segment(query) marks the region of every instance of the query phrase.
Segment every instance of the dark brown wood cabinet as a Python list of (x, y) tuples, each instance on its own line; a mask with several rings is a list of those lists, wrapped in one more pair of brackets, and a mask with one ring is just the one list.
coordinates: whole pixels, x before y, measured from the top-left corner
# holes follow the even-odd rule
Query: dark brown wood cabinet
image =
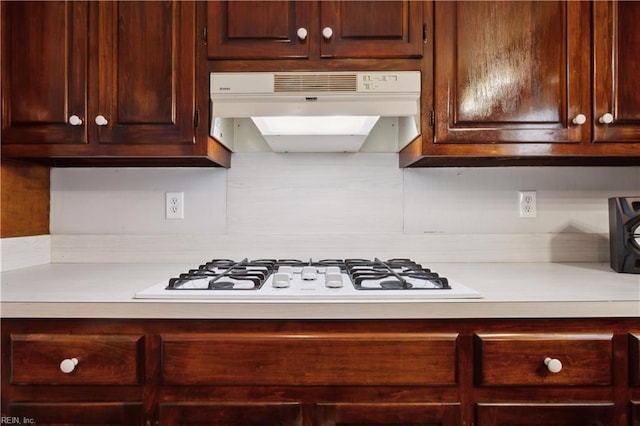
[(476, 407), (478, 426), (519, 425), (617, 425), (614, 397), (609, 393), (603, 393), (586, 402), (576, 402), (570, 391), (565, 390), (565, 395), (550, 404), (543, 389), (588, 387), (592, 389), (614, 386), (614, 352), (613, 334), (607, 333), (483, 333), (475, 335), (475, 384), (480, 389), (512, 389), (517, 386), (528, 387), (531, 397), (502, 395), (500, 399), (482, 397)]
[(317, 413), (317, 426), (366, 425), (376, 426), (389, 425), (434, 426), (457, 426), (461, 424), (460, 415), (460, 404), (442, 403), (320, 403), (316, 405)]
[(548, 425), (561, 426), (611, 426), (619, 424), (615, 419), (614, 403), (601, 403), (581, 404), (577, 403), (551, 404), (523, 403), (519, 404), (478, 404), (477, 426), (497, 426), (502, 425), (519, 426), (544, 426)]
[(108, 425), (139, 426), (144, 424), (143, 403), (139, 402), (66, 402), (20, 402), (10, 403), (7, 410), (2, 413), (8, 417), (7, 423), (22, 424), (71, 425), (84, 425), (91, 426)]
[[(2, 415), (14, 419), (20, 419), (19, 424), (130, 425), (142, 425), (144, 416), (143, 389), (145, 378), (144, 336), (137, 334), (103, 333), (97, 328), (91, 333), (68, 333), (59, 328), (54, 332), (12, 333), (2, 336), (2, 343), (6, 350), (3, 354), (3, 390), (10, 386), (15, 390), (14, 397), (9, 403), (3, 400)], [(10, 360), (9, 364), (4, 362), (5, 357)]]
[(435, 144), (462, 143), (510, 143), (577, 142), (589, 140), (588, 122), (583, 125), (574, 124), (572, 120), (582, 113), (585, 120), (590, 117), (589, 104), (589, 74), (581, 72), (589, 67), (589, 54), (572, 54), (570, 48), (582, 52), (589, 52), (589, 33), (580, 30), (582, 26), (588, 26), (589, 2), (537, 1), (513, 2), (488, 1), (438, 2), (434, 3), (436, 27), (434, 37), (436, 59), (434, 76), (435, 98)]
[(593, 106), (594, 142), (606, 144), (634, 143), (636, 152), (640, 149), (637, 144), (640, 140), (640, 86), (637, 79), (640, 74), (640, 29), (637, 24), (640, 20), (640, 4), (632, 1), (595, 1), (593, 5), (593, 31), (594, 75)]
[[(637, 425), (640, 387), (631, 383), (629, 366), (637, 362), (638, 319), (414, 320), (248, 320), (2, 319), (2, 415), (28, 417), (38, 424), (105, 424), (139, 425), (144, 424), (176, 425), (180, 424), (321, 426), (354, 425), (524, 425)], [(550, 372), (543, 359), (549, 355), (562, 361), (561, 371)], [(61, 360), (77, 357), (78, 362), (68, 374), (61, 371)]]
[(631, 414), (631, 423), (629, 423), (633, 426), (637, 426), (640, 425), (640, 401), (632, 401), (630, 410)]
[[(141, 385), (143, 378), (143, 336), (129, 335), (77, 335), (34, 333), (30, 334), (11, 334), (10, 341), (12, 362), (10, 371), (11, 383), (17, 385), (60, 384), (85, 385), (89, 384), (106, 385)], [(66, 360), (69, 364), (65, 372), (61, 363)]]
[[(156, 145), (155, 150), (164, 145), (194, 144), (194, 129), (195, 107), (194, 103), (195, 87), (195, 2), (166, 1), (158, 2), (97, 2), (91, 10), (93, 23), (97, 22), (97, 38), (91, 40), (90, 51), (97, 53), (95, 61), (90, 61), (89, 75), (95, 77), (89, 81), (89, 94), (95, 94), (96, 102), (87, 119), (91, 124), (88, 128), (91, 140), (96, 140), (98, 144)], [(105, 124), (97, 123), (100, 116), (105, 117)]]
[[(326, 385), (345, 386), (400, 385), (404, 386), (431, 385), (454, 385), (456, 381), (456, 334), (412, 333), (342, 333), (320, 332), (301, 334), (227, 333), (196, 335), (161, 335), (161, 350), (163, 354), (161, 377), (163, 383), (177, 385), (216, 384), (225, 385), (286, 385), (295, 386)], [(191, 360), (187, 366), (179, 361), (186, 357)], [(220, 359), (226, 359), (226, 363), (216, 363)], [(370, 360), (363, 363), (363, 357)]]
[[(476, 364), (476, 383), (480, 386), (551, 386), (556, 385), (573, 386), (577, 385), (606, 386), (612, 384), (613, 358), (612, 334), (564, 334), (560, 333), (550, 334), (513, 334), (501, 335), (481, 334), (475, 336)], [(560, 362), (556, 371), (546, 365), (545, 361), (556, 360)]]
[(303, 426), (302, 406), (301, 402), (209, 402), (203, 401), (201, 402), (183, 402), (161, 403), (159, 409), (160, 424), (169, 426), (186, 425), (195, 425), (226, 426), (230, 425), (245, 426), (262, 426), (266, 424), (284, 426)]
[[(434, 45), (427, 44), (433, 59), (433, 93), (423, 92), (424, 113), (422, 138), (416, 140), (401, 153), (401, 166), (527, 164), (640, 164), (640, 94), (634, 80), (639, 71), (640, 31), (634, 23), (640, 15), (640, 5), (635, 2), (558, 1), (545, 2), (453, 1), (434, 2), (431, 14), (436, 25), (433, 34)], [(612, 124), (604, 124), (599, 121), (607, 112), (612, 113)]]
[(85, 2), (2, 2), (2, 92), (2, 146), (13, 145), (58, 144), (83, 145), (88, 142), (85, 126), (74, 126), (69, 123), (73, 116), (81, 120), (88, 116), (86, 101), (87, 89), (89, 4)]
[(297, 33), (300, 29), (308, 32), (312, 12), (316, 6), (310, 1), (280, 1), (254, 1), (250, 2), (236, 1), (211, 1), (207, 3), (207, 49), (208, 57), (214, 59), (260, 59), (283, 58), (307, 58), (311, 55), (308, 38), (300, 39)]
[(319, 58), (416, 58), (422, 56), (423, 26), (422, 1), (297, 1), (282, 0), (278, 1), (208, 1), (208, 56), (212, 59), (275, 59), (296, 58), (300, 59)]
[(2, 156), (29, 159), (49, 158), (53, 164), (86, 161), (91, 158), (115, 164), (120, 158), (125, 164), (128, 158), (141, 163), (146, 159), (159, 163), (191, 159), (205, 165), (225, 162), (224, 151), (214, 152), (205, 134), (196, 126), (207, 127), (207, 96), (205, 71), (197, 66), (196, 57), (204, 54), (204, 45), (196, 43), (196, 8), (205, 8), (202, 3), (174, 1), (152, 2), (87, 2), (83, 1), (29, 2), (2, 2), (3, 39)]

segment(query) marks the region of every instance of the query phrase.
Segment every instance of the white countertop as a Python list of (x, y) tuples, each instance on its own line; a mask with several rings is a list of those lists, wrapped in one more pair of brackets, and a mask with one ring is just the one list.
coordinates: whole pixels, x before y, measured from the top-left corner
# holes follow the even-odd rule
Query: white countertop
[(428, 267), (481, 293), (482, 299), (437, 299), (425, 301), (384, 301), (310, 303), (299, 301), (287, 303), (150, 300), (133, 299), (136, 292), (163, 281), (193, 266), (192, 264), (114, 263), (53, 263), (5, 272), (0, 275), (0, 314), (2, 318), (147, 318), (256, 319), (263, 318), (286, 319), (439, 318), (533, 318), (640, 317), (640, 275), (614, 273), (606, 263), (430, 263)]

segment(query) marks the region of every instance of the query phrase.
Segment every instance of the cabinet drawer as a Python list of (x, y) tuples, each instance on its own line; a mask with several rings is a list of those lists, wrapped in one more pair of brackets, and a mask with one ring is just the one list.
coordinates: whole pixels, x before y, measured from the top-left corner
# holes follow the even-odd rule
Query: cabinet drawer
[(518, 404), (482, 403), (477, 405), (477, 412), (478, 426), (494, 426), (499, 425), (546, 426), (550, 425), (563, 426), (572, 426), (576, 425), (587, 426), (601, 426), (618, 424), (616, 421), (614, 404), (610, 402), (595, 403), (575, 403), (537, 404), (536, 403)]
[(8, 407), (8, 417), (17, 417), (21, 421), (15, 424), (61, 425), (69, 424), (90, 426), (95, 425), (143, 425), (143, 402), (136, 402), (20, 402), (10, 403)]
[(375, 402), (373, 403), (317, 403), (316, 408), (318, 425), (326, 426), (359, 425), (375, 426), (390, 425), (424, 425), (457, 426), (461, 424), (460, 403), (429, 403)]
[[(11, 384), (84, 384), (129, 385), (140, 384), (143, 376), (142, 367), (144, 363), (143, 337), (138, 335), (77, 335), (55, 334), (11, 334)], [(72, 368), (71, 372), (63, 373), (61, 363), (66, 360), (67, 368)], [(69, 360), (77, 360), (74, 366)]]
[(629, 335), (629, 362), (630, 380), (630, 384), (636, 386), (640, 386), (640, 333), (633, 333)]
[[(298, 402), (221, 402), (196, 401), (192, 402), (176, 402), (160, 403), (159, 414), (161, 425), (182, 425), (186, 426), (209, 425), (231, 425), (254, 426), (274, 425), (285, 426), (303, 426), (302, 403)], [(215, 419), (215, 423), (211, 422)]]
[(312, 333), (308, 334), (226, 333), (210, 333), (187, 336), (183, 335), (161, 335), (162, 360), (161, 371), (163, 384), (314, 385), (447, 385), (456, 383), (456, 348), (457, 334), (389, 333)]
[[(476, 374), (476, 383), (480, 385), (610, 385), (612, 381), (612, 361), (613, 355), (612, 334), (479, 334), (475, 336)], [(561, 361), (561, 369), (557, 372), (551, 372), (553, 364), (548, 366), (544, 363), (547, 358)]]

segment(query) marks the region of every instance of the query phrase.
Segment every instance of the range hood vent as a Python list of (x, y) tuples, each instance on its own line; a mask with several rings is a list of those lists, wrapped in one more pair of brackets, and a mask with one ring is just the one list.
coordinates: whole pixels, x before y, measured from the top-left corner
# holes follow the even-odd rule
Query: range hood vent
[(288, 92), (295, 93), (318, 92), (357, 92), (357, 76), (355, 73), (345, 74), (329, 74), (297, 73), (295, 74), (288, 73), (284, 74), (274, 74), (274, 93), (284, 93)]
[[(211, 136), (234, 152), (262, 151), (285, 152), (398, 152), (420, 134), (420, 72), (415, 71), (383, 72), (348, 72), (210, 73), (211, 108)], [(258, 135), (262, 142), (256, 142), (254, 135)]]

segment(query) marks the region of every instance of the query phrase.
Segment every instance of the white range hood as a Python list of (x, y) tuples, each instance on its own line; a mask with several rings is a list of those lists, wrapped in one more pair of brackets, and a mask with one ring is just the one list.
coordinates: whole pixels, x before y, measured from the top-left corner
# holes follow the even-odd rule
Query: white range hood
[(250, 151), (256, 144), (246, 144), (246, 131), (238, 131), (241, 127), (253, 126), (261, 136), (268, 149), (274, 152), (397, 152), (420, 134), (420, 72), (416, 71), (380, 72), (310, 72), (210, 73), (211, 108), (211, 136), (234, 152)]

